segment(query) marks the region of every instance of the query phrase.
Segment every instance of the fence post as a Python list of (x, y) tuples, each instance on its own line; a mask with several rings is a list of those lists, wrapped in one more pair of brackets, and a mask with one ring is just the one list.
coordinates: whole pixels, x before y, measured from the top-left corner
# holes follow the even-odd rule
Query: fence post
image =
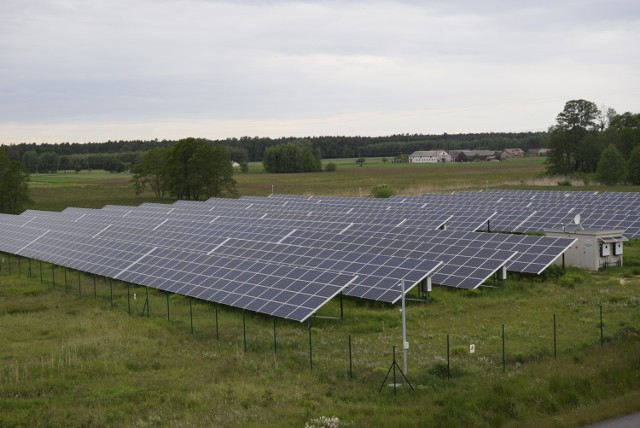
[(192, 299), (193, 298), (189, 297), (190, 319), (190, 330), (192, 335), (194, 331), (193, 326), (193, 318), (192, 303)]
[(246, 334), (246, 323), (245, 312), (243, 309), (242, 313), (243, 323), (243, 337), (244, 351), (245, 353), (247, 349)]
[(351, 334), (348, 335), (349, 355), (349, 379), (352, 379), (353, 377), (352, 364), (352, 347)]
[(554, 349), (554, 358), (558, 359), (557, 358), (557, 344), (556, 325), (556, 314), (553, 314), (553, 337), (554, 343), (553, 341)]
[(276, 319), (277, 318), (273, 317), (273, 329), (274, 347), (274, 355), (277, 355), (277, 347), (276, 328)]
[(311, 326), (311, 322), (308, 322), (308, 326), (309, 346), (309, 356), (310, 370), (314, 369), (313, 368), (312, 346), (312, 337)]
[(447, 336), (447, 378), (450, 379), (450, 338), (448, 333)]
[(603, 347), (604, 340), (603, 331), (603, 308), (601, 303), (599, 308), (600, 310), (600, 339), (601, 347)]
[(507, 371), (506, 370), (506, 366), (505, 347), (505, 328), (503, 323), (502, 326), (502, 354), (503, 372)]
[(216, 340), (219, 340), (219, 331), (218, 314), (218, 306), (216, 303), (215, 308), (215, 313), (216, 331)]

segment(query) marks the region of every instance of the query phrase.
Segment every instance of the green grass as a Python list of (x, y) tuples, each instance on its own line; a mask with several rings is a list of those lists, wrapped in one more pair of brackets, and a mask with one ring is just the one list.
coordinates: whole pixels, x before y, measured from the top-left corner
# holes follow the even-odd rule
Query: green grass
[[(314, 418), (334, 415), (351, 426), (578, 426), (621, 413), (640, 410), (640, 359), (640, 318), (639, 277), (632, 274), (633, 266), (583, 274), (568, 287), (561, 277), (543, 283), (540, 279), (510, 278), (502, 288), (470, 293), (436, 287), (428, 304), (408, 304), (409, 376), (417, 391), (401, 387), (396, 398), (389, 386), (378, 392), (392, 359), (392, 346), (400, 347), (401, 317), (397, 307), (348, 299), (344, 301), (345, 320), (312, 319), (313, 367), (310, 371), (308, 326), (280, 320), (276, 324), (277, 355), (274, 355), (273, 320), (248, 313), (227, 308), (219, 307), (217, 340), (215, 307), (176, 296), (169, 297), (169, 321), (166, 294), (149, 290), (150, 314), (145, 313), (147, 289), (98, 278), (94, 289), (93, 277), (78, 274), (64, 269), (43, 264), (41, 281), (39, 262), (31, 262), (32, 278), (26, 278), (30, 262), (12, 257), (9, 276), (9, 257), (3, 256), (0, 277), (0, 426), (151, 426), (300, 426)], [(632, 259), (640, 253), (640, 242), (633, 240), (625, 251)], [(320, 315), (333, 316), (340, 314), (337, 298)], [(599, 308), (603, 304), (604, 342), (600, 347)], [(557, 360), (553, 352), (553, 314), (557, 322)], [(450, 375), (447, 379), (446, 334), (451, 346)], [(349, 380), (349, 334), (352, 341), (353, 379)], [(502, 324), (505, 328), (505, 373), (502, 364)], [(476, 354), (467, 353), (472, 342), (476, 347)]]

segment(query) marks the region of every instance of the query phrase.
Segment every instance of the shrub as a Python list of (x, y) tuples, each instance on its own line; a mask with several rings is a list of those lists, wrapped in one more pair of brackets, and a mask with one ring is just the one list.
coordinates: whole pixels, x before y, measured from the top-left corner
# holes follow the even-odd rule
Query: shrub
[(337, 166), (335, 163), (331, 162), (327, 164), (326, 163), (325, 170), (327, 172), (332, 172), (337, 170)]
[(372, 188), (371, 193), (371, 195), (375, 198), (388, 198), (394, 194), (394, 192), (390, 187), (385, 184), (381, 184)]

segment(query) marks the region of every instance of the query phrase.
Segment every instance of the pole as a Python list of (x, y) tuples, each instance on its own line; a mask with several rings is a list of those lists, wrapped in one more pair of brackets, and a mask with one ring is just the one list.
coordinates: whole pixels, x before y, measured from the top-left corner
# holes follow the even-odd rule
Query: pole
[(274, 346), (274, 355), (277, 355), (277, 348), (276, 329), (276, 319), (277, 318), (273, 317), (273, 328)]
[(312, 348), (312, 341), (311, 328), (311, 324), (309, 321), (308, 325), (309, 345), (309, 356), (310, 370), (314, 369), (313, 368)]
[(218, 305), (215, 305), (215, 313), (216, 331), (216, 340), (219, 340), (219, 331), (218, 314)]
[(603, 347), (604, 340), (603, 331), (603, 311), (602, 304), (600, 304), (600, 339), (601, 347)]
[(167, 291), (166, 295), (166, 299), (167, 313), (167, 320), (170, 321), (170, 311), (169, 298), (169, 294)]
[(351, 334), (348, 335), (349, 353), (349, 379), (352, 379), (353, 377), (352, 364), (352, 349)]
[(128, 310), (129, 316), (131, 313), (130, 294), (130, 285), (131, 284), (127, 283), (127, 292), (128, 306)]
[(402, 301), (402, 341), (403, 347), (402, 345), (403, 353), (403, 371), (405, 376), (408, 376), (407, 354), (408, 346), (406, 331), (406, 315), (405, 292), (405, 285), (404, 280), (401, 281)]
[(554, 314), (553, 317), (553, 329), (554, 347), (554, 358), (558, 359), (557, 358), (557, 353), (556, 326), (556, 314)]
[(96, 278), (97, 277), (93, 276), (93, 281), (94, 295), (94, 299), (98, 300), (97, 299), (97, 291), (96, 282)]
[(343, 320), (343, 293), (341, 292), (339, 293), (340, 303), (340, 320)]
[(79, 270), (78, 272), (78, 279), (79, 293), (79, 297), (82, 297), (81, 280), (81, 274)]
[(145, 287), (146, 293), (146, 301), (147, 317), (150, 318), (150, 309), (149, 292), (149, 288), (147, 287)]
[(246, 334), (246, 325), (245, 312), (243, 309), (242, 313), (243, 323), (243, 337), (244, 351), (245, 353), (247, 349)]
[(190, 316), (190, 330), (192, 335), (194, 331), (193, 328), (193, 320), (192, 303), (192, 298), (189, 298)]
[(502, 354), (503, 372), (507, 371), (506, 370), (506, 366), (505, 349), (505, 328), (503, 323), (502, 326)]
[(448, 333), (447, 336), (447, 378), (450, 379), (450, 337)]
[(54, 264), (51, 264), (52, 270), (52, 286), (55, 290), (55, 273)]
[(65, 289), (65, 293), (67, 293), (68, 284), (67, 283), (67, 269), (68, 268), (64, 267), (64, 279)]
[(39, 263), (40, 277), (41, 286), (43, 284), (43, 280), (42, 267), (42, 262), (40, 259)]
[(113, 295), (112, 280), (113, 279), (109, 278), (110, 296), (110, 304), (112, 308), (113, 306)]

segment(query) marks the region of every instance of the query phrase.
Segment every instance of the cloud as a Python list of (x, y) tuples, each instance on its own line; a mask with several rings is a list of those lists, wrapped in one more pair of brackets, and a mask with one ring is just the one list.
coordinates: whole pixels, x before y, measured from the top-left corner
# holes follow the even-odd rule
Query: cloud
[(213, 138), (245, 135), (338, 134), (378, 135), (399, 132), (439, 132), (500, 131), (546, 129), (569, 98), (586, 98), (621, 110), (638, 111), (638, 62), (633, 53), (640, 41), (639, 6), (629, 1), (485, 1), (314, 1), (106, 0), (3, 0), (0, 11), (0, 142), (37, 141), (97, 141), (114, 138), (164, 138), (192, 129), (203, 134), (186, 133)]

